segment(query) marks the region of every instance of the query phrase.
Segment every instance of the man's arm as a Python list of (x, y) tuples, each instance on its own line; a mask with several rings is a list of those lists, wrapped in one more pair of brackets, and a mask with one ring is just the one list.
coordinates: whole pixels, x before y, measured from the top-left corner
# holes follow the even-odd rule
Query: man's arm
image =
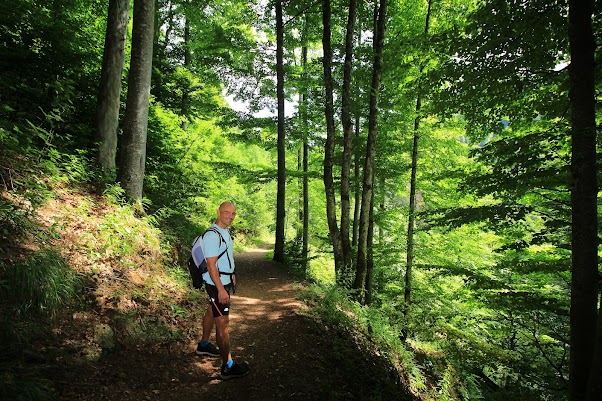
[(219, 257), (215, 256), (216, 257), (210, 257), (206, 258), (208, 272), (211, 279), (215, 285), (218, 291), (218, 299), (219, 303), (224, 304), (228, 303), (229, 299), (228, 293), (225, 289), (221, 281), (221, 278), (216, 264)]

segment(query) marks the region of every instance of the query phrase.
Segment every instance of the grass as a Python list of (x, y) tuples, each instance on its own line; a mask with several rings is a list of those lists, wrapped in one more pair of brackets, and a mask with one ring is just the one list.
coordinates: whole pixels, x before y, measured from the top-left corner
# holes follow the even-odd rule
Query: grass
[(35, 252), (23, 262), (12, 266), (5, 266), (2, 290), (0, 294), (3, 303), (10, 305), (13, 312), (20, 315), (39, 314), (54, 315), (59, 308), (75, 299), (81, 284), (81, 279), (67, 265), (57, 252), (51, 249), (43, 249)]
[(36, 338), (46, 336), (48, 328), (53, 317), (66, 306), (74, 303), (82, 287), (82, 279), (70, 269), (60, 255), (51, 249), (46, 248), (33, 252), (20, 262), (12, 265), (1, 264), (0, 273), (0, 309), (2, 317), (0, 324), (0, 399), (13, 400), (53, 400), (57, 399), (50, 381), (45, 379), (37, 366), (23, 363), (22, 358), (27, 352), (30, 342)]

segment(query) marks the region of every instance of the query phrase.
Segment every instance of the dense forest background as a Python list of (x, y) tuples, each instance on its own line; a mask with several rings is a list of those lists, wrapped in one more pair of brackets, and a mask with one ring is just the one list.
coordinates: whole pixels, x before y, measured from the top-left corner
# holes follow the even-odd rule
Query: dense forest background
[[(183, 265), (191, 240), (210, 223), (221, 200), (232, 200), (239, 212), (232, 229), (239, 248), (262, 242), (274, 243), (273, 258), (315, 284), (317, 294), (352, 313), (353, 322), (400, 359), (414, 392), (432, 400), (514, 399), (531, 400), (600, 400), (602, 377), (602, 324), (599, 317), (598, 176), (601, 77), (599, 45), (602, 41), (602, 2), (533, 0), (291, 1), (90, 0), (2, 1), (0, 16), (0, 174), (3, 186), (0, 201), (0, 298), (1, 322), (0, 369), (5, 393), (29, 384), (14, 368), (31, 338), (39, 334), (32, 323), (51, 317), (81, 291), (81, 275), (71, 276), (60, 250), (48, 245), (54, 237), (67, 235), (56, 221), (41, 235), (33, 216), (66, 188), (100, 196), (160, 233), (156, 262), (168, 270)], [(137, 227), (117, 212), (106, 217), (103, 231), (83, 249), (92, 275), (99, 265), (127, 263), (115, 257), (136, 234)]]

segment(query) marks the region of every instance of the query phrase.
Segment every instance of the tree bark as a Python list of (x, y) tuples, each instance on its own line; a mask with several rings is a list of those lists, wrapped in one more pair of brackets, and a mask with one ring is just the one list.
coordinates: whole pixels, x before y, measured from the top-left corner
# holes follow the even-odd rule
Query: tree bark
[[(360, 177), (361, 173), (361, 152), (359, 146), (355, 146), (354, 151), (354, 204), (353, 225), (352, 244), (357, 250), (357, 246), (359, 234), (359, 222), (361, 199), (361, 181)], [(355, 117), (355, 136), (356, 144), (359, 144), (360, 136), (360, 117), (358, 111)]]
[(309, 143), (306, 135), (304, 140), (303, 149), (303, 174), (304, 172), (303, 181), (303, 231), (302, 250), (304, 271), (307, 272), (309, 266), (308, 262), (309, 258), (309, 183), (308, 171), (309, 147)]
[[(303, 194), (303, 180), (304, 178), (302, 173), (303, 169), (303, 144), (302, 142), (297, 150), (297, 172), (299, 173), (299, 177), (297, 180), (299, 193), (302, 195), (297, 199), (298, 211), (298, 223), (296, 226), (296, 235), (295, 239), (298, 243), (303, 237), (303, 201), (304, 203)], [(304, 94), (300, 93), (299, 98), (299, 110), (303, 105), (303, 95)]]
[[(407, 324), (411, 302), (412, 273), (414, 256), (414, 234), (416, 206), (416, 191), (417, 183), (416, 179), (417, 171), (418, 152), (420, 136), (421, 102), (422, 83), (421, 83), (424, 66), (420, 65), (417, 92), (415, 110), (416, 116), (414, 122), (414, 131), (411, 165), (410, 193), (409, 204), (409, 213), (407, 233), (406, 269), (405, 276), (404, 299), (404, 305), (403, 314)], [(431, 13), (432, 0), (429, 0), (425, 24), (424, 35), (424, 39), (427, 40)], [(408, 334), (405, 328), (402, 333), (402, 339), (405, 340)]]
[(337, 225), (335, 192), (334, 188), (333, 169), (333, 164), (335, 141), (334, 108), (333, 101), (332, 55), (331, 42), (331, 28), (330, 24), (331, 16), (331, 6), (329, 0), (322, 0), (323, 31), (322, 41), (323, 47), (323, 61), (325, 96), (325, 115), (327, 131), (327, 135), (325, 143), (324, 168), (324, 181), (326, 197), (326, 209), (330, 238), (332, 243), (334, 256), (335, 270), (338, 284), (341, 282), (341, 269), (343, 265), (343, 254), (340, 235)]
[(105, 177), (111, 180), (115, 179), (119, 120), (120, 100), (123, 70), (125, 58), (125, 48), (129, 15), (129, 0), (109, 0), (108, 15), (100, 83), (99, 87), (96, 117), (96, 138), (98, 145), (98, 162)]
[(284, 86), (283, 45), (283, 21), (282, 0), (276, 0), (275, 4), (276, 12), (277, 55), (276, 66), (277, 75), (278, 131), (278, 142), (277, 146), (278, 160), (277, 185), (276, 229), (275, 246), (273, 260), (279, 262), (284, 262), (285, 225), (285, 182), (286, 178), (285, 169), (285, 139)]
[(597, 197), (598, 187), (596, 173), (596, 134), (594, 80), (594, 54), (595, 44), (592, 29), (593, 2), (589, 0), (569, 0), (569, 34), (571, 61), (569, 68), (569, 93), (571, 104), (571, 119), (572, 157), (571, 161), (572, 183), (571, 199), (572, 213), (572, 275), (570, 320), (571, 332), (570, 336), (569, 395), (572, 401), (600, 399), (602, 382), (600, 367), (601, 351), (599, 338), (596, 342), (598, 295), (598, 266)]
[[(598, 312), (597, 330), (593, 357), (592, 366), (590, 371), (586, 395), (586, 401), (602, 401), (602, 314)], [(600, 306), (602, 309), (602, 300)]]
[(302, 50), (302, 64), (304, 79), (304, 88), (301, 95), (301, 102), (303, 133), (303, 214), (302, 218), (303, 226), (302, 244), (303, 266), (304, 271), (307, 272), (308, 268), (309, 234), (309, 179), (308, 175), (309, 141), (307, 103), (307, 87), (305, 83), (307, 82), (307, 70), (308, 48), (305, 42), (309, 25), (307, 14), (306, 17), (303, 38), (304, 44)]
[(364, 175), (362, 189), (362, 199), (360, 213), (360, 222), (358, 244), (357, 268), (353, 288), (359, 291), (358, 297), (364, 300), (365, 284), (367, 271), (368, 255), (368, 246), (369, 218), (372, 206), (373, 189), (374, 181), (374, 162), (376, 151), (376, 142), (378, 115), (378, 97), (380, 89), (380, 81), (382, 70), (382, 55), (384, 44), (384, 37), (386, 25), (386, 16), (387, 0), (381, 0), (377, 10), (375, 12), (374, 58), (372, 79), (370, 95), (370, 102), (368, 132), (366, 151), (366, 155), (364, 163)]
[(340, 190), (341, 198), (341, 235), (343, 259), (342, 268), (342, 275), (347, 278), (351, 272), (352, 258), (352, 252), (350, 236), (350, 183), (351, 161), (353, 153), (353, 129), (352, 118), (350, 110), (351, 100), (351, 96), (350, 91), (352, 79), (352, 70), (354, 43), (355, 23), (357, 11), (357, 0), (349, 0), (348, 18), (346, 30), (342, 99), (343, 152), (341, 174), (341, 186)]
[[(355, 134), (355, 144), (353, 153), (354, 155), (354, 205), (352, 233), (352, 247), (357, 248), (359, 233), (359, 222), (361, 199), (361, 147), (359, 146), (360, 142), (360, 111), (358, 107), (355, 107)], [(362, 42), (362, 26), (361, 19), (357, 25), (357, 41), (359, 47)]]
[(370, 305), (372, 301), (373, 287), (374, 254), (373, 250), (374, 236), (374, 206), (375, 191), (372, 191), (372, 195), (370, 211), (369, 218), (369, 224), (367, 242), (367, 250), (368, 248), (367, 256), (366, 269), (365, 292), (365, 304)]
[(128, 79), (128, 92), (124, 122), (123, 144), (122, 148), (119, 179), (127, 197), (141, 205), (145, 165), (149, 105), (150, 87), (153, 55), (154, 23), (154, 14), (155, 0), (134, 0), (134, 12), (130, 71)]
[[(188, 81), (185, 87), (182, 88), (181, 115), (183, 118), (181, 125), (181, 128), (185, 130), (188, 129), (188, 125), (190, 110), (190, 89)], [(191, 69), (192, 61), (192, 56), (190, 48), (191, 44), (190, 37), (190, 21), (188, 17), (185, 17), (184, 32), (184, 67), (189, 70)]]
[[(412, 273), (414, 256), (414, 232), (415, 222), (416, 200), (416, 179), (419, 139), (420, 137), (418, 132), (420, 119), (417, 114), (414, 123), (414, 129), (413, 146), (411, 160), (411, 173), (410, 184), (409, 207), (409, 211), (406, 248), (406, 268), (404, 282), (404, 304), (403, 313), (406, 323), (402, 332), (402, 342), (406, 339), (408, 334), (407, 329), (407, 324), (411, 302)], [(416, 112), (420, 113), (421, 102), (420, 95), (418, 95), (416, 101)]]

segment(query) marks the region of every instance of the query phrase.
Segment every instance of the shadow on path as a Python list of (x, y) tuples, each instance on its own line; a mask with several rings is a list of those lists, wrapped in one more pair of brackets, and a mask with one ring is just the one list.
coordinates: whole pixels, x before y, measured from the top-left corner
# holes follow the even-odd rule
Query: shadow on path
[(251, 373), (245, 377), (224, 382), (217, 377), (221, 360), (217, 358), (201, 358), (194, 353), (196, 342), (200, 337), (200, 326), (188, 330), (199, 334), (186, 344), (177, 342), (162, 346), (128, 348), (108, 355), (96, 363), (85, 364), (60, 382), (61, 400), (154, 400), (158, 401), (167, 400), (313, 400), (330, 399), (326, 395), (333, 389), (323, 385), (325, 359), (320, 349), (321, 331), (312, 319), (300, 313), (304, 308), (303, 303), (295, 299), (299, 286), (273, 262), (266, 260), (266, 249), (258, 249), (236, 255), (238, 289), (232, 299), (230, 331), (233, 357), (250, 363)]
[(232, 299), (230, 329), (233, 357), (250, 363), (250, 373), (242, 378), (223, 381), (217, 377), (221, 361), (217, 358), (201, 358), (193, 352), (201, 335), (199, 318), (206, 308), (206, 304), (199, 305), (187, 327), (182, 327), (183, 332), (188, 333), (188, 340), (150, 347), (132, 347), (107, 355), (96, 363), (85, 363), (75, 369), (67, 367), (59, 385), (62, 401), (98, 401), (103, 400), (126, 401), (158, 401), (187, 400), (227, 401), (324, 400), (334, 401), (387, 400), (408, 400), (413, 399), (399, 382), (398, 373), (377, 353), (358, 350), (357, 339), (348, 333), (340, 333), (320, 326), (304, 312), (305, 305), (295, 298), (300, 287), (291, 277), (273, 262), (266, 260), (266, 249), (258, 249), (235, 255), (239, 288)]

